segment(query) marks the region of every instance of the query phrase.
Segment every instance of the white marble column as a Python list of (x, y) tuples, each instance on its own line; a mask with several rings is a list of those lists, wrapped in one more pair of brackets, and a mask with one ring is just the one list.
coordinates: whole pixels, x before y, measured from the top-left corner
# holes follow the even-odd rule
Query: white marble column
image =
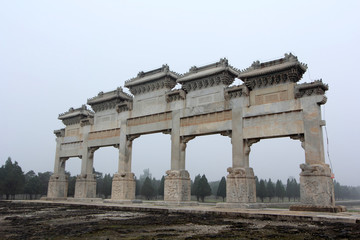
[(122, 122), (120, 129), (119, 157), (118, 172), (114, 174), (113, 178), (111, 199), (118, 201), (130, 201), (135, 199), (135, 189), (136, 185), (134, 173), (131, 172), (132, 144), (135, 139), (141, 135), (126, 135), (126, 120)]
[(93, 147), (89, 148), (85, 142), (82, 157), (81, 171), (80, 175), (78, 175), (76, 179), (75, 190), (75, 194), (74, 198), (95, 198), (96, 196), (96, 179), (94, 174), (93, 173), (94, 152), (98, 149)]
[(260, 140), (252, 140), (244, 139), (243, 134), (243, 125), (242, 106), (246, 106), (248, 99), (243, 97), (234, 100), (234, 105), (238, 107), (232, 109), (232, 130), (231, 134), (232, 152), (232, 166), (227, 169), (229, 173), (227, 176), (227, 194), (226, 199), (227, 203), (252, 203), (256, 202), (256, 190), (255, 179), (253, 169), (249, 167), (249, 157), (250, 149), (251, 145)]
[(52, 199), (65, 199), (67, 198), (68, 186), (68, 178), (65, 174), (65, 172), (66, 160), (69, 158), (62, 158), (60, 157), (61, 145), (63, 138), (64, 137), (60, 136), (56, 138), (56, 150), (54, 168), (54, 172), (50, 178), (49, 181), (48, 187), (47, 198)]
[(186, 142), (195, 137), (180, 137), (180, 111), (172, 111), (172, 119), (171, 142), (171, 169), (166, 172), (167, 176), (165, 177), (164, 190), (164, 201), (169, 202), (176, 202), (178, 203), (186, 201), (190, 201), (191, 195), (191, 183), (190, 176), (188, 172), (185, 168), (185, 158)]
[(335, 206), (333, 181), (331, 177), (331, 170), (328, 164), (325, 163), (322, 127), (325, 123), (321, 118), (321, 109), (320, 105), (326, 103), (326, 98), (322, 95), (317, 95), (313, 96), (303, 97), (300, 100), (303, 109), (304, 129), (304, 144), (303, 144), (305, 151), (305, 163), (300, 165), (302, 171), (300, 174), (300, 202), (305, 205), (322, 206)]

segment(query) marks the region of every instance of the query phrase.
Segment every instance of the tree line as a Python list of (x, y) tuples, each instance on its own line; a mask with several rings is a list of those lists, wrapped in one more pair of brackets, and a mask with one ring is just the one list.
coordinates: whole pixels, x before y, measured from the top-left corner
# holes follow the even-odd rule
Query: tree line
[[(15, 194), (25, 194), (27, 199), (39, 198), (41, 196), (46, 196), (48, 184), (52, 172), (48, 171), (42, 173), (40, 172), (36, 174), (33, 170), (24, 173), (18, 163), (12, 161), (10, 156), (0, 168), (0, 200), (4, 195), (6, 199), (14, 199)], [(276, 198), (280, 201), (284, 201), (285, 197), (289, 201), (295, 201), (299, 199), (300, 195), (300, 186), (296, 179), (291, 177), (287, 181), (284, 185), (280, 179), (274, 182), (270, 179), (266, 180), (255, 177), (256, 185), (256, 194), (262, 202), (266, 200), (270, 201)], [(199, 201), (205, 202), (205, 198), (212, 195), (225, 201), (226, 195), (226, 180), (224, 176), (220, 181), (208, 182), (206, 176), (198, 174), (191, 183), (191, 194)], [(153, 177), (149, 169), (145, 169), (139, 178), (135, 178), (136, 182), (136, 188), (135, 192), (137, 197), (149, 200), (163, 199), (164, 193), (164, 186), (165, 178), (164, 176), (159, 180)], [(98, 172), (93, 170), (97, 182), (96, 187), (97, 196), (103, 198), (109, 198), (111, 194), (112, 181), (113, 177), (109, 174), (105, 174)], [(335, 200), (354, 199), (360, 199), (360, 187), (346, 186), (342, 185), (338, 182), (334, 181)], [(76, 176), (71, 176), (70, 172), (66, 172), (68, 179), (68, 197), (74, 196), (75, 190)]]

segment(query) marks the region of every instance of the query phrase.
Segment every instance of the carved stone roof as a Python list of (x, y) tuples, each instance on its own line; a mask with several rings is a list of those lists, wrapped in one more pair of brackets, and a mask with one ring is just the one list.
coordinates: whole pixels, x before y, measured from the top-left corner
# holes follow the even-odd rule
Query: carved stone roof
[(307, 69), (307, 65), (298, 61), (298, 58), (291, 53), (284, 55), (284, 58), (282, 58), (275, 60), (267, 62), (260, 63), (259, 61), (255, 61), (250, 67), (242, 71), (239, 75), (239, 79), (254, 77), (271, 73), (277, 72), (288, 69), (292, 67), (297, 67), (301, 69), (304, 73)]
[(132, 100), (132, 96), (124, 92), (122, 88), (118, 87), (116, 90), (107, 92), (101, 92), (96, 96), (92, 98), (88, 99), (87, 103), (91, 106), (94, 111), (97, 112), (109, 109), (115, 109), (118, 103), (119, 104), (125, 102), (131, 102)]
[(250, 89), (267, 87), (270, 86), (280, 84), (287, 82), (296, 82), (300, 80), (307, 69), (307, 65), (298, 61), (297, 57), (289, 53), (290, 54), (285, 54), (284, 58), (279, 59), (267, 62), (261, 63), (259, 61), (255, 61), (250, 67), (242, 71), (238, 76), (241, 80), (245, 82), (246, 86)]
[(82, 105), (82, 107), (74, 109), (75, 108), (70, 108), (67, 112), (60, 114), (59, 115), (58, 119), (64, 121), (62, 122), (66, 125), (70, 125), (80, 123), (80, 120), (87, 118), (93, 118), (94, 114), (93, 112), (87, 109), (86, 105)]
[(122, 101), (128, 100), (132, 100), (132, 96), (122, 91), (124, 90), (120, 87), (116, 88), (118, 89), (112, 91), (106, 92), (98, 92), (100, 93), (96, 96), (87, 100), (87, 104), (92, 105), (98, 103), (100, 103), (113, 100), (116, 99), (118, 99)]
[(228, 60), (225, 58), (223, 58), (218, 62), (200, 67), (192, 66), (189, 71), (181, 76), (177, 81), (179, 83), (183, 83), (189, 81), (191, 81), (202, 78), (217, 74), (218, 73), (224, 72), (226, 71), (230, 73), (234, 76), (236, 76), (240, 74), (240, 70), (237, 69), (228, 64)]
[(304, 82), (306, 83), (299, 84), (295, 86), (295, 97), (298, 98), (314, 95), (324, 95), (327, 90), (329, 89), (328, 85), (323, 83), (321, 78), (318, 80), (313, 81), (315, 82), (308, 83)]
[(156, 90), (164, 88), (168, 89), (172, 89), (176, 84), (176, 79), (180, 77), (180, 74), (169, 70), (169, 65), (163, 65), (162, 67), (151, 71), (145, 72), (142, 71), (138, 73), (137, 77), (131, 79), (126, 81), (124, 86), (130, 89), (130, 92), (135, 95)]

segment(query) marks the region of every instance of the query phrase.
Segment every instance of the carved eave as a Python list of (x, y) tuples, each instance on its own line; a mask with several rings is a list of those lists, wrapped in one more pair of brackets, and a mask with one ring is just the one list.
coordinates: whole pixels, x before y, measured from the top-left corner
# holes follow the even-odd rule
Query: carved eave
[(96, 96), (92, 98), (88, 99), (87, 103), (91, 106), (94, 111), (97, 112), (109, 109), (115, 109), (117, 104), (124, 102), (127, 102), (132, 101), (132, 96), (124, 92), (122, 88), (120, 87), (116, 89), (117, 90), (106, 92), (101, 92)]
[(173, 90), (166, 93), (166, 100), (168, 103), (171, 102), (180, 100), (184, 100), (186, 97), (186, 92), (184, 90), (180, 89), (175, 89), (177, 90)]
[(56, 137), (64, 137), (65, 135), (65, 130), (63, 127), (62, 129), (56, 130), (54, 130), (54, 135), (55, 133)]
[(118, 113), (132, 110), (132, 102), (127, 101), (117, 104), (115, 108)]
[(329, 89), (328, 85), (323, 83), (322, 80), (322, 79), (309, 83), (305, 83), (299, 84), (295, 86), (295, 97), (298, 98), (315, 95), (324, 95), (327, 90)]
[(129, 88), (130, 92), (135, 95), (158, 90), (161, 89), (165, 89), (169, 90), (173, 88), (176, 84), (176, 80), (179, 78), (180, 74), (170, 71), (168, 65), (163, 65), (162, 67), (151, 71), (145, 72), (139, 72), (137, 77), (131, 79), (125, 82), (125, 87)]
[(298, 82), (306, 71), (307, 69), (307, 65), (298, 61), (297, 57), (290, 53), (285, 55), (285, 57), (277, 60), (261, 63), (259, 61), (255, 61), (250, 67), (242, 71), (238, 76), (246, 84), (249, 89), (260, 88), (276, 85), (288, 82)]
[(225, 93), (224, 95), (226, 100), (231, 100), (229, 99), (245, 96), (249, 96), (249, 89), (245, 86), (247, 85), (241, 84), (243, 85), (240, 85), (229, 87), (225, 89)]
[(179, 78), (176, 82), (182, 84), (183, 89), (188, 92), (194, 90), (215, 86), (220, 84), (229, 85), (234, 81), (235, 77), (239, 75), (240, 71), (233, 67), (228, 64), (228, 60), (224, 58), (218, 62), (208, 65), (200, 67), (195, 66), (190, 68), (189, 72), (186, 73)]
[(81, 108), (73, 109), (75, 108), (70, 108), (67, 112), (60, 114), (59, 115), (58, 119), (62, 121), (66, 126), (80, 123), (81, 119), (92, 118), (94, 114), (92, 111), (88, 110), (86, 106), (84, 104)]
[(83, 119), (80, 120), (80, 125), (81, 127), (89, 125), (93, 125), (94, 123), (94, 117), (92, 116), (88, 116), (87, 118)]

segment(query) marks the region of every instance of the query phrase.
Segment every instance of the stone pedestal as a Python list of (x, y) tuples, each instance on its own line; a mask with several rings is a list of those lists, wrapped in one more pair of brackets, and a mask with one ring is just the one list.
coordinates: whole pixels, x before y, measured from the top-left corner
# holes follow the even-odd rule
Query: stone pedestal
[(134, 178), (134, 174), (130, 172), (122, 173), (115, 173), (113, 177), (112, 187), (111, 200), (134, 200), (135, 198), (135, 191), (136, 183)]
[(75, 191), (74, 198), (95, 198), (96, 196), (96, 182), (95, 175), (93, 174), (85, 174), (83, 175), (78, 175), (76, 181), (75, 187)]
[(329, 166), (326, 164), (301, 164), (300, 167), (302, 171), (300, 175), (300, 198), (301, 204), (315, 206), (330, 206), (334, 207), (335, 205), (333, 180), (331, 178), (331, 172)]
[(256, 203), (256, 185), (255, 180), (254, 173), (252, 168), (228, 168), (228, 172), (226, 188), (227, 192), (226, 197), (226, 203)]
[(64, 174), (53, 174), (50, 178), (49, 180), (47, 196), (48, 199), (65, 199), (67, 198), (68, 186), (68, 177)]
[(166, 172), (167, 176), (165, 177), (164, 190), (164, 201), (167, 202), (179, 202), (190, 201), (191, 197), (191, 182), (188, 171), (184, 170), (169, 170)]

